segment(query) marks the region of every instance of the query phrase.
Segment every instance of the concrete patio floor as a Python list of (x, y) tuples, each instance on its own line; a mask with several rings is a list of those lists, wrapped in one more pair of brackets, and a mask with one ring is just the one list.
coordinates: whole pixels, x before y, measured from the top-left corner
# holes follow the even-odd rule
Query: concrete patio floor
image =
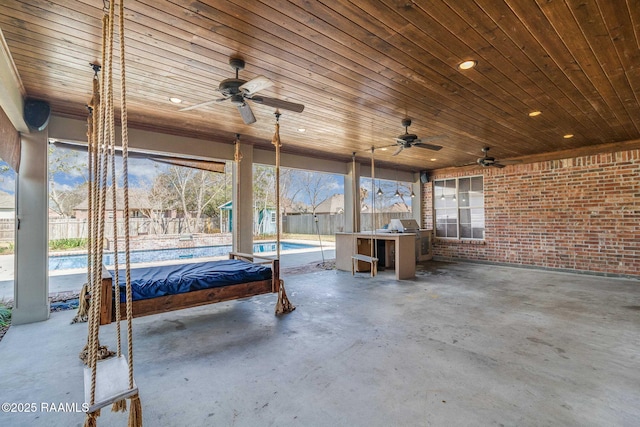
[[(298, 309), (282, 317), (274, 316), (274, 294), (141, 318), (134, 320), (135, 377), (140, 390), (145, 426), (469, 426), (634, 426), (640, 418), (640, 281), (467, 263), (431, 262), (421, 265), (415, 280), (395, 281), (391, 270), (374, 277), (333, 270), (285, 277), (289, 297)], [(86, 341), (86, 324), (69, 325), (74, 312), (59, 312), (46, 322), (12, 327), (0, 344), (0, 402), (36, 403), (36, 413), (0, 413), (0, 426), (82, 426), (84, 413), (41, 411), (41, 404), (83, 403), (83, 376), (78, 354)], [(126, 414), (115, 414), (104, 408), (97, 425), (108, 426), (126, 425)], [(101, 343), (113, 346), (114, 326), (101, 328)]]

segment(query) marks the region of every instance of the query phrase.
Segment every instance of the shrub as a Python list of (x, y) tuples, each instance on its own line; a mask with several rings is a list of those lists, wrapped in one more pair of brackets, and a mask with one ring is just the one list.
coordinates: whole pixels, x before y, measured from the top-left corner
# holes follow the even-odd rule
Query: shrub
[(82, 249), (87, 249), (87, 240), (89, 239), (83, 238), (67, 238), (54, 240), (49, 241), (49, 250), (59, 250)]
[(0, 301), (0, 327), (5, 327), (9, 325), (10, 324), (11, 314), (11, 310), (10, 308), (6, 306), (4, 302)]
[(6, 243), (2, 243), (0, 246), (0, 255), (11, 254), (15, 253), (14, 252), (14, 243), (10, 242)]

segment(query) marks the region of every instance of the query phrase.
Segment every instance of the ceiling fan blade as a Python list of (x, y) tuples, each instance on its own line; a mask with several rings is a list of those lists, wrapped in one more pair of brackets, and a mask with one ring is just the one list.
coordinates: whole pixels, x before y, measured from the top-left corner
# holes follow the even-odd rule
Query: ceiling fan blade
[(428, 144), (424, 144), (426, 143), (419, 141), (421, 142), (416, 142), (412, 144), (414, 146), (431, 150), (436, 151), (438, 151), (444, 147), (436, 145)]
[(256, 119), (249, 105), (246, 102), (237, 106), (239, 112), (245, 124), (251, 124), (256, 122)]
[(441, 134), (443, 135), (437, 135), (424, 138), (420, 138), (420, 142), (427, 142), (439, 139), (446, 138), (447, 138), (447, 135)]
[(248, 81), (240, 86), (239, 85), (239, 89), (250, 95), (269, 87), (274, 84), (272, 81), (265, 77), (260, 75), (253, 79)]
[(258, 96), (247, 97), (254, 102), (276, 108), (301, 113), (304, 109), (304, 105), (291, 102), (274, 98), (263, 97)]
[(498, 163), (493, 163), (491, 166), (499, 168), (503, 168), (507, 165), (505, 165)]
[(403, 145), (400, 145), (395, 153), (392, 154), (392, 156), (396, 156), (397, 155), (401, 152), (403, 151), (404, 147)]
[(212, 100), (197, 104), (187, 107), (179, 109), (178, 111), (187, 111), (195, 109), (213, 104), (219, 102), (225, 101), (228, 98), (221, 98), (213, 100)]

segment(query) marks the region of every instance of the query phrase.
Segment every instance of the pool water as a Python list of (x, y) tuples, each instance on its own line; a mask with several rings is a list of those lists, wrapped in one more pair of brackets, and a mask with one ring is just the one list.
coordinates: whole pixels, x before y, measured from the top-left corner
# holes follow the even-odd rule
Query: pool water
[[(131, 264), (161, 261), (224, 256), (228, 254), (232, 249), (231, 245), (226, 245), (222, 246), (207, 246), (187, 248), (173, 248), (150, 250), (139, 250), (130, 252), (130, 260)], [(87, 267), (87, 254), (71, 254), (67, 255), (55, 255), (49, 256), (49, 271), (56, 270), (78, 269)], [(254, 244), (253, 253), (276, 252), (276, 242), (263, 242)], [(297, 249), (314, 248), (314, 245), (295, 243), (281, 242), (280, 247), (282, 251)], [(114, 257), (113, 252), (104, 252), (103, 263), (107, 266), (114, 266)], [(118, 253), (118, 262), (120, 266), (124, 266), (125, 260), (124, 253)]]

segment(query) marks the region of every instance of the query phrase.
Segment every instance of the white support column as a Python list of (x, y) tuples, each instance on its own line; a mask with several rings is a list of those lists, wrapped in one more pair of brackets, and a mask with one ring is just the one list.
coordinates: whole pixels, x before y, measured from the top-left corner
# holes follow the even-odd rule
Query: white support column
[(27, 133), (29, 129), (23, 117), (23, 112), (25, 91), (13, 60), (10, 53), (1, 29), (0, 30), (0, 109), (1, 107), (17, 131)]
[(49, 319), (48, 250), (48, 199), (47, 176), (47, 130), (44, 131), (21, 135), (21, 164), (16, 185), (17, 203), (16, 212), (15, 253), (14, 307), (12, 311), (12, 324), (30, 323)]
[(356, 162), (354, 170), (353, 162), (347, 163), (347, 173), (344, 177), (344, 204), (345, 232), (355, 232), (360, 231), (360, 196), (359, 192), (360, 184), (360, 164)]
[(240, 151), (242, 155), (242, 160), (238, 163), (234, 162), (233, 169), (233, 191), (232, 204), (233, 208), (232, 213), (233, 216), (232, 221), (233, 251), (244, 253), (253, 253), (253, 221), (254, 217), (253, 196), (253, 146), (240, 143)]

